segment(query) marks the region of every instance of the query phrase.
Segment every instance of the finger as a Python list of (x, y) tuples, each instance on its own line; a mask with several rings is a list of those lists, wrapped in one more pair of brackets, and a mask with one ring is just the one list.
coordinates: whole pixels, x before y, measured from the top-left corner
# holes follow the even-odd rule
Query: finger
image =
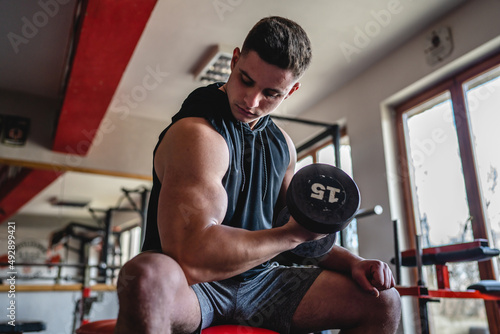
[(395, 280), (392, 272), (389, 266), (390, 265), (385, 264), (384, 268), (385, 272), (385, 289), (389, 289), (395, 286)]
[(391, 288), (392, 282), (392, 273), (388, 265), (386, 264), (384, 267), (385, 278), (384, 283), (384, 288), (387, 289)]
[(377, 288), (372, 284), (370, 274), (360, 273), (362, 274), (357, 275), (354, 277), (360, 287), (367, 292), (377, 297), (379, 296), (379, 292)]
[(384, 281), (382, 282), (383, 286), (383, 289), (386, 290), (391, 288), (395, 286), (395, 280), (391, 270), (390, 269), (388, 265), (385, 265), (384, 268)]
[(372, 266), (371, 269), (371, 279), (370, 281), (372, 285), (379, 289), (384, 289), (385, 285), (384, 282), (386, 281), (384, 269), (378, 266)]

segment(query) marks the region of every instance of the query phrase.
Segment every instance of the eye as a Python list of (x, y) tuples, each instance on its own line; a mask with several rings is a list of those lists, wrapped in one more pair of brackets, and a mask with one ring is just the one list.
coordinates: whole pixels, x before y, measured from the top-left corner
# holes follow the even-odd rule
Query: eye
[(252, 81), (247, 79), (243, 76), (241, 76), (241, 80), (244, 85), (248, 86), (252, 86), (253, 82)]
[(265, 95), (267, 98), (275, 99), (281, 96), (279, 95), (281, 94), (279, 94), (275, 92), (266, 92)]

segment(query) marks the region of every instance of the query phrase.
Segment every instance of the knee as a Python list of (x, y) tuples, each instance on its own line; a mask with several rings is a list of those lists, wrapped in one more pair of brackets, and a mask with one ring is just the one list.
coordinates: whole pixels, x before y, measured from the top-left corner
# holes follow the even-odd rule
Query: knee
[(141, 297), (148, 299), (155, 296), (160, 297), (161, 293), (171, 291), (178, 288), (185, 280), (184, 275), (182, 270), (175, 260), (166, 255), (158, 253), (142, 253), (129, 261), (122, 267), (119, 273), (117, 285), (117, 290), (119, 298), (125, 298), (128, 296), (133, 296), (135, 300), (140, 301)]
[(393, 327), (397, 328), (401, 317), (401, 302), (399, 292), (394, 288), (382, 291), (381, 291), (379, 296), (375, 302), (373, 315), (376, 317), (377, 321), (381, 320), (389, 324)]

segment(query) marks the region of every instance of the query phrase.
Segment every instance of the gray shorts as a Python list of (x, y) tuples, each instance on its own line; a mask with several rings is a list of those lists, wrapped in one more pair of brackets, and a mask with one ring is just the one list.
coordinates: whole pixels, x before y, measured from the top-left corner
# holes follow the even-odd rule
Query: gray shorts
[(295, 311), (303, 297), (323, 269), (312, 267), (287, 267), (273, 263), (253, 279), (246, 281), (241, 281), (234, 279), (227, 279), (222, 281), (196, 284), (192, 286), (198, 298), (201, 308), (202, 320), (200, 330), (212, 326), (227, 324), (242, 325), (269, 329), (281, 333), (289, 333), (292, 318)]

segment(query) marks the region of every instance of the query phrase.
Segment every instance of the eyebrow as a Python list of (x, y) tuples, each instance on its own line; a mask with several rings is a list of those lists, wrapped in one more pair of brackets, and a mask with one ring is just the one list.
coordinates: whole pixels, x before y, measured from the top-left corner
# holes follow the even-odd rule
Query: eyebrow
[[(239, 69), (240, 73), (253, 83), (256, 81), (245, 71), (241, 69)], [(274, 92), (280, 95), (284, 95), (284, 92), (281, 91), (277, 89), (271, 88), (266, 88), (263, 90), (266, 90)]]

